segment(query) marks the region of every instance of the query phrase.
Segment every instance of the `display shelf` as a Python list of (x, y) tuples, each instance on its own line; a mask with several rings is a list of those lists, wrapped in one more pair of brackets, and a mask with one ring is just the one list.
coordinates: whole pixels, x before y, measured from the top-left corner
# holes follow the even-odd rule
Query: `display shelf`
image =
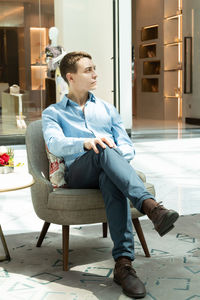
[(179, 70), (182, 70), (182, 68), (176, 68), (172, 69), (167, 69), (163, 71), (165, 72), (175, 72)]
[(177, 46), (181, 44), (182, 44), (182, 40), (178, 41), (176, 41), (168, 43), (165, 43), (164, 46)]
[(47, 44), (47, 30), (46, 28), (36, 27), (31, 27), (30, 29), (30, 33), (31, 53), (31, 88), (32, 90), (36, 90), (45, 89), (45, 84), (46, 70), (47, 66), (45, 60), (45, 48)]
[(169, 98), (176, 99), (180, 98), (178, 96), (166, 95), (165, 94), (164, 98)]
[(141, 33), (141, 41), (144, 41), (153, 40), (158, 38), (158, 25), (150, 25), (152, 26), (147, 26), (142, 28)]
[(178, 14), (182, 12), (182, 8), (179, 4), (180, 0), (165, 0), (163, 1), (164, 7), (164, 18), (166, 18), (166, 17)]
[(143, 64), (143, 74), (146, 75), (153, 75), (160, 74), (160, 61), (144, 61)]
[(32, 90), (44, 90), (45, 88), (45, 84), (46, 70), (46, 66), (32, 66), (31, 70), (32, 86)]
[(142, 78), (141, 86), (142, 90), (142, 92), (148, 92), (155, 93), (159, 92), (159, 79), (157, 78)]
[(151, 58), (156, 56), (156, 43), (151, 43), (153, 44), (143, 44), (139, 46), (139, 58)]
[(181, 117), (182, 113), (182, 67), (182, 47), (182, 19), (183, 15), (182, 8), (182, 0), (165, 0), (164, 3), (164, 98), (168, 98), (169, 100), (166, 104), (166, 109), (169, 112), (173, 114), (174, 113), (170, 110), (175, 108), (170, 106), (170, 100), (173, 100), (177, 101), (177, 109), (178, 107), (176, 118)]
[(41, 67), (46, 66), (47, 68), (47, 65), (45, 64), (31, 64), (31, 66), (37, 67)]
[(165, 17), (164, 20), (170, 20), (180, 18), (178, 17), (182, 16), (182, 9), (178, 14)]

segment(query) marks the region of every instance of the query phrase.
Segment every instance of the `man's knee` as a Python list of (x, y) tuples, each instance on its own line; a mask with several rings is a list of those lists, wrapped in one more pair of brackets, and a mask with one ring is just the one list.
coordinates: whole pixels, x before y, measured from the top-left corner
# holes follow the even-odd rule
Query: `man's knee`
[(113, 153), (113, 151), (120, 155), (121, 157), (122, 155), (122, 154), (121, 150), (117, 147), (110, 148), (109, 146), (106, 146), (106, 148), (102, 148), (98, 143), (97, 147), (99, 151), (99, 153), (103, 153), (103, 152), (107, 153), (105, 152), (109, 153)]

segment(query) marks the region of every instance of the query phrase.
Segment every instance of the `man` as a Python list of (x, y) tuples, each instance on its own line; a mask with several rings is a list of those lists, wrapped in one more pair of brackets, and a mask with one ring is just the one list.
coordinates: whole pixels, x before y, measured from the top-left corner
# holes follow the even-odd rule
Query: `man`
[(141, 298), (145, 297), (146, 293), (144, 285), (137, 276), (135, 271), (132, 267), (132, 262), (134, 259), (134, 246), (131, 217), (129, 203), (129, 198), (138, 210), (147, 215), (152, 221), (156, 230), (162, 236), (168, 232), (174, 227), (174, 223), (178, 218), (178, 213), (172, 210), (168, 210), (155, 201), (154, 197), (146, 190), (143, 183), (129, 163), (133, 158), (135, 153), (133, 145), (124, 128), (120, 117), (115, 108), (110, 104), (94, 96), (90, 91), (96, 89), (97, 76), (91, 56), (84, 52), (71, 52), (64, 56), (61, 62), (60, 67), (62, 77), (69, 84), (69, 93), (65, 95), (62, 101), (49, 107), (43, 111), (43, 130), (45, 141), (50, 152), (57, 156), (64, 158), (66, 167), (65, 179), (69, 188), (100, 188), (105, 204), (106, 211), (110, 232), (114, 245), (112, 253), (115, 262), (114, 277), (114, 281), (122, 286), (124, 292), (128, 297)]

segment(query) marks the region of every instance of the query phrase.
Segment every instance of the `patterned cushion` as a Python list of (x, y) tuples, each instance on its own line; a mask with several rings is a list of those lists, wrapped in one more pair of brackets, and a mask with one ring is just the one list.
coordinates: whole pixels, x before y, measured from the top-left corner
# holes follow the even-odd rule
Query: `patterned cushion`
[(46, 145), (46, 149), (47, 155), (49, 162), (49, 178), (51, 183), (54, 188), (65, 188), (67, 187), (66, 184), (64, 177), (65, 171), (65, 166), (64, 159), (56, 156), (51, 153)]

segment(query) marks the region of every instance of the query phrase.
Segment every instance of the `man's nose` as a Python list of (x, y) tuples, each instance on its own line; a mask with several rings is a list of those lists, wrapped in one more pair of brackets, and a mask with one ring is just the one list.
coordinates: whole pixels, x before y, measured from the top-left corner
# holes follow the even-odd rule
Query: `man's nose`
[(95, 70), (93, 72), (93, 78), (97, 78), (98, 75), (97, 74)]

